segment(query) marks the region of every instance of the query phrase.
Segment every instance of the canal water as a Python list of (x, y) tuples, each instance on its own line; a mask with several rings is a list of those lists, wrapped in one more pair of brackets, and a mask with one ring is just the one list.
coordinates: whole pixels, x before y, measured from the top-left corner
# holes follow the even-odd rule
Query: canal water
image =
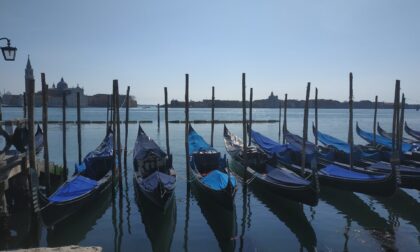
[[(388, 250), (420, 251), (420, 196), (417, 190), (399, 189), (393, 197), (383, 198), (322, 187), (319, 204), (315, 207), (298, 204), (269, 193), (251, 183), (249, 187), (239, 186), (233, 211), (228, 211), (210, 202), (192, 187), (187, 186), (184, 143), (184, 124), (170, 124), (170, 145), (173, 156), (173, 163), (177, 173), (176, 198), (165, 213), (159, 212), (138, 195), (133, 186), (133, 170), (132, 153), (138, 126), (130, 123), (128, 135), (128, 154), (127, 167), (123, 167), (122, 191), (116, 190), (114, 195), (110, 194), (52, 229), (47, 229), (30, 221), (29, 215), (23, 212), (10, 218), (12, 229), (9, 237), (0, 238), (0, 249), (79, 244), (85, 246), (101, 246), (106, 251), (296, 251), (376, 251)], [(348, 111), (339, 109), (319, 110), (319, 130), (342, 139), (347, 139)], [(142, 125), (147, 134), (164, 148), (165, 144), (164, 113), (161, 109), (161, 130), (157, 130), (157, 112), (155, 107), (130, 109), (130, 120), (153, 120)], [(105, 124), (83, 124), (82, 129), (83, 155), (96, 147), (105, 135)], [(50, 160), (62, 165), (62, 125), (49, 124)], [(77, 160), (77, 126), (70, 123), (67, 127), (67, 158), (70, 175)], [(288, 128), (292, 132), (302, 135), (303, 109), (288, 109)], [(355, 110), (354, 119), (364, 129), (372, 131), (373, 110)], [(106, 120), (106, 108), (83, 108), (81, 120)], [(240, 120), (242, 116), (240, 109), (216, 109), (216, 120)], [(254, 129), (274, 139), (278, 139), (278, 123), (253, 124)], [(278, 119), (278, 109), (253, 109), (253, 119)], [(392, 110), (378, 110), (378, 120), (383, 128), (391, 130)], [(224, 154), (223, 125), (215, 125), (214, 147)], [(410, 126), (420, 130), (420, 112), (406, 109), (406, 119)], [(189, 110), (191, 120), (210, 120), (210, 109), (193, 109)], [(22, 108), (3, 108), (3, 119), (22, 118)], [(210, 124), (195, 124), (193, 128), (206, 139), (210, 141)], [(184, 120), (183, 109), (169, 109), (169, 120)], [(49, 111), (49, 120), (61, 120), (61, 109), (52, 107)], [(227, 124), (228, 128), (237, 135), (242, 135), (242, 124)], [(71, 108), (67, 110), (68, 120), (76, 120), (76, 110)], [(36, 108), (36, 119), (41, 119), (41, 110)], [(355, 135), (355, 143), (363, 143), (362, 139)], [(311, 111), (309, 122), (313, 122), (313, 111)], [(123, 110), (120, 118), (125, 118)], [(310, 131), (309, 138), (314, 139)]]

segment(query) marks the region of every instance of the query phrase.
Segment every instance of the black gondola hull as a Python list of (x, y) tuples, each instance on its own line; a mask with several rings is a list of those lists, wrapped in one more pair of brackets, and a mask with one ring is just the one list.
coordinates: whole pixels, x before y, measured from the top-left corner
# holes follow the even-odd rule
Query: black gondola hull
[[(394, 171), (387, 175), (384, 179), (380, 180), (373, 180), (365, 181), (349, 179), (343, 179), (336, 177), (328, 176), (322, 173), (323, 172), (318, 172), (319, 181), (321, 185), (332, 187), (343, 190), (362, 193), (370, 195), (385, 196), (390, 196), (394, 193), (397, 188), (396, 175)], [(301, 169), (293, 165), (285, 164), (288, 168), (296, 172), (297, 172)]]
[[(309, 185), (303, 186), (289, 186), (277, 183), (275, 184), (268, 181), (262, 176), (253, 172), (252, 168), (248, 167), (246, 170), (246, 178), (252, 180), (251, 184), (253, 183), (257, 183), (261, 186), (266, 188), (276, 195), (278, 195), (288, 199), (308, 205), (312, 206), (316, 206), (318, 203), (318, 195), (316, 187), (312, 181)], [(233, 162), (234, 162), (240, 167), (242, 175), (244, 174), (245, 168), (240, 159), (234, 158)]]
[(42, 206), (41, 213), (42, 220), (45, 225), (49, 227), (53, 226), (61, 221), (74, 214), (85, 207), (89, 206), (93, 202), (99, 198), (103, 195), (109, 192), (109, 190), (112, 186), (112, 175), (111, 170), (106, 176), (106, 180), (97, 187), (87, 194), (83, 196), (70, 201), (54, 203), (49, 201), (47, 197), (44, 194), (40, 193), (39, 194), (40, 201)]
[(174, 193), (174, 189), (169, 190), (165, 190), (165, 192), (161, 192), (161, 190), (157, 186), (156, 190), (150, 191), (145, 189), (141, 184), (142, 179), (140, 178), (134, 178), (136, 190), (137, 189), (144, 197), (142, 198), (144, 198), (155, 205), (155, 206), (164, 211), (166, 210), (169, 204), (169, 203), (173, 197)]

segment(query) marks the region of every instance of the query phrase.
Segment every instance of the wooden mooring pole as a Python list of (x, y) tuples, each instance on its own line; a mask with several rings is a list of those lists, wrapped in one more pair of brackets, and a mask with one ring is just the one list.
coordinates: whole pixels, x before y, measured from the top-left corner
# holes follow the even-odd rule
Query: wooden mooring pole
[(122, 173), (122, 164), (121, 153), (122, 155), (121, 146), (121, 139), (120, 116), (119, 109), (120, 105), (119, 92), (119, 87), (118, 80), (115, 80), (114, 84), (115, 86), (115, 97), (114, 112), (116, 115), (117, 136), (117, 146), (118, 162), (119, 178), (119, 182), (120, 188), (122, 185), (121, 181), (122, 177), (121, 175)]
[(397, 80), (396, 82), (395, 93), (394, 105), (393, 132), (395, 132), (395, 135), (392, 137), (396, 139), (393, 142), (393, 150), (397, 153), (399, 154), (399, 149), (400, 149), (398, 137), (399, 137), (399, 119), (400, 99), (400, 80)]
[(42, 115), (43, 137), (43, 142), (44, 148), (43, 152), (44, 162), (44, 166), (46, 181), (46, 195), (49, 196), (50, 190), (50, 181), (49, 160), (48, 139), (48, 85), (46, 84), (45, 75), (44, 73), (41, 73), (42, 95)]
[(400, 146), (399, 150), (400, 160), (403, 156), (402, 146), (403, 144), (403, 130), (404, 124), (405, 102), (405, 96), (403, 92), (402, 96), (400, 112), (399, 132), (399, 148)]
[(27, 110), (28, 116), (28, 132), (29, 136), (28, 138), (29, 142), (28, 147), (29, 145), (29, 162), (30, 168), (35, 169), (36, 171), (35, 153), (34, 124), (34, 91), (35, 81), (32, 75), (32, 78), (28, 80), (28, 85), (26, 91), (27, 98), (28, 112)]
[(310, 86), (310, 82), (308, 82), (306, 92), (306, 96), (304, 110), (303, 130), (303, 138), (301, 156), (301, 176), (304, 176), (305, 172), (306, 160), (306, 146), (308, 131), (308, 114), (309, 106)]
[(376, 145), (376, 131), (377, 117), (378, 101), (378, 96), (375, 96), (374, 114), (373, 129), (373, 145)]
[(80, 92), (77, 92), (77, 131), (78, 149), (78, 161), (80, 165), (82, 162), (82, 152), (81, 147), (82, 143), (81, 136), (81, 119), (80, 102)]
[(252, 117), (253, 101), (253, 88), (250, 88), (250, 93), (249, 110), (249, 130), (248, 128), (249, 136), (249, 142), (248, 144), (250, 147), (251, 143), (251, 138), (252, 122)]
[(349, 75), (349, 124), (348, 139), (348, 143), (350, 146), (350, 153), (349, 158), (350, 168), (353, 169), (353, 149), (354, 145), (353, 138), (353, 76), (351, 72)]
[(315, 145), (318, 146), (318, 90), (319, 89), (315, 88), (315, 101), (314, 105), (315, 109), (315, 127), (316, 131), (315, 138)]
[(243, 135), (243, 155), (245, 163), (245, 169), (248, 169), (246, 168), (247, 164), (247, 127), (246, 108), (246, 74), (244, 73), (242, 73), (242, 111), (243, 119), (242, 117)]
[(189, 76), (187, 73), (185, 76), (185, 140), (186, 160), (187, 178), (188, 182), (190, 178), (189, 163), (189, 145), (188, 141), (189, 129)]
[(212, 94), (211, 111), (211, 147), (213, 147), (214, 142), (214, 120), (215, 104), (215, 88), (216, 87), (212, 86)]
[(108, 94), (107, 96), (107, 110), (106, 114), (107, 112), (106, 116), (107, 114), (106, 125), (106, 133), (108, 132), (110, 117), (110, 98)]
[(401, 156), (399, 140), (399, 114), (400, 92), (400, 80), (396, 80), (395, 90), (394, 103), (393, 117), (392, 138), (392, 153), (390, 161), (393, 170), (395, 170), (396, 174), (397, 183), (400, 184), (401, 182), (401, 177), (398, 167), (400, 163)]
[(157, 120), (158, 132), (160, 129), (160, 104), (157, 104)]
[(281, 108), (282, 110), (281, 104), (281, 100), (279, 100), (278, 108), (279, 110), (278, 131), (278, 142), (281, 142), (281, 119), (282, 115)]
[(128, 148), (127, 144), (128, 140), (128, 128), (129, 116), (130, 98), (130, 86), (128, 86), (127, 88), (126, 97), (125, 101), (126, 100), (125, 122), (125, 137), (124, 144), (125, 142), (124, 155), (124, 162), (126, 165), (127, 158), (127, 154)]
[(64, 180), (66, 180), (68, 174), (67, 167), (67, 158), (66, 153), (67, 155), (66, 148), (67, 147), (66, 140), (66, 92), (64, 91), (62, 95), (62, 133), (63, 149), (62, 147), (63, 153), (63, 166), (64, 176)]
[(284, 113), (283, 129), (283, 144), (287, 143), (286, 142), (285, 135), (285, 133), (287, 129), (287, 112), (288, 100), (288, 96), (289, 95), (285, 94), (284, 107), (284, 111), (283, 115)]
[(168, 116), (168, 98), (167, 87), (164, 87), (164, 91), (165, 107), (165, 130), (166, 136), (165, 134), (166, 140), (166, 152), (169, 158), (170, 152), (169, 137), (169, 133)]
[(2, 121), (2, 100), (0, 97), (0, 121)]
[(115, 182), (115, 178), (117, 169), (116, 165), (117, 155), (117, 146), (116, 148), (117, 143), (116, 138), (116, 115), (115, 111), (116, 97), (116, 86), (118, 85), (118, 81), (117, 80), (113, 80), (113, 89), (111, 103), (111, 113), (112, 127), (113, 147), (113, 170), (112, 174), (113, 178), (113, 183)]

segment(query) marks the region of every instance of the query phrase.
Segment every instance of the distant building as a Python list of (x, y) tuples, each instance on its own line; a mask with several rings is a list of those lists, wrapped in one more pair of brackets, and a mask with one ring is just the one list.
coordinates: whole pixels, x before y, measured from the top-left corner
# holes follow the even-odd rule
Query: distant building
[[(58, 85), (53, 84), (53, 86), (48, 89), (48, 106), (53, 107), (57, 107), (62, 106), (63, 94), (66, 94), (66, 105), (69, 107), (77, 107), (77, 93), (80, 93), (80, 107), (88, 107), (88, 98), (84, 94), (84, 89), (79, 87), (77, 84), (77, 87), (69, 88), (67, 84), (62, 77), (61, 79), (57, 84)], [(35, 95), (35, 106), (42, 106), (42, 91), (38, 91)]]
[[(91, 96), (84, 95), (84, 89), (78, 86), (69, 88), (69, 87), (62, 77), (59, 82), (49, 87), (47, 92), (48, 96), (48, 107), (62, 107), (63, 94), (66, 94), (66, 103), (67, 107), (77, 107), (77, 93), (80, 93), (80, 103), (81, 107), (108, 107), (111, 95), (103, 94), (98, 94)], [(20, 107), (24, 105), (24, 94), (16, 95), (8, 93), (1, 95), (0, 93), (0, 103), (4, 106), (15, 106)], [(130, 96), (127, 100), (125, 95), (120, 95), (119, 99), (120, 101), (120, 106), (125, 106), (127, 102), (130, 107), (137, 107), (137, 102), (134, 96)], [(25, 84), (34, 79), (33, 70), (28, 56), (27, 64), (25, 70)], [(35, 107), (42, 107), (42, 90), (35, 93), (34, 102)]]
[(20, 107), (23, 106), (24, 102), (23, 101), (23, 95), (15, 95), (8, 93), (6, 93), (2, 95), (1, 100), (2, 106)]

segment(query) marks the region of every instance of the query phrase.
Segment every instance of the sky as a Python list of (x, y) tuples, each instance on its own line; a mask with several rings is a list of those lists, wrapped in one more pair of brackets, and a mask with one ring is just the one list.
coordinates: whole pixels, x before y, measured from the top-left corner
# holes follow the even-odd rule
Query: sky
[[(217, 99), (241, 100), (241, 75), (246, 72), (246, 86), (253, 87), (254, 99), (267, 98), (271, 91), (282, 98), (287, 92), (290, 99), (304, 99), (307, 81), (319, 89), (319, 98), (327, 99), (348, 100), (348, 74), (354, 72), (354, 100), (374, 99), (377, 94), (380, 101), (392, 101), (395, 82), (399, 78), (408, 103), (420, 103), (420, 0), (356, 0), (352, 1), (332, 0), (305, 1), (301, 0), (228, 0), (138, 0), (122, 1), (100, 0), (44, 0), (30, 1), (0, 0), (0, 37), (9, 37), (13, 46), (18, 48), (15, 62), (6, 62), (0, 58), (0, 89), (20, 94), (24, 89), (24, 69), (29, 54), (36, 80), (36, 89), (40, 90), (40, 72), (46, 73), (47, 84), (57, 83), (62, 77), (71, 86), (79, 85), (85, 89), (85, 94), (111, 93), (113, 80), (118, 78), (122, 94), (130, 84), (132, 93), (141, 104), (164, 103), (163, 88), (168, 87), (169, 99), (184, 100), (185, 74), (190, 75), (190, 100), (211, 99), (211, 87), (215, 86)], [(0, 41), (2, 47), (6, 41)]]

